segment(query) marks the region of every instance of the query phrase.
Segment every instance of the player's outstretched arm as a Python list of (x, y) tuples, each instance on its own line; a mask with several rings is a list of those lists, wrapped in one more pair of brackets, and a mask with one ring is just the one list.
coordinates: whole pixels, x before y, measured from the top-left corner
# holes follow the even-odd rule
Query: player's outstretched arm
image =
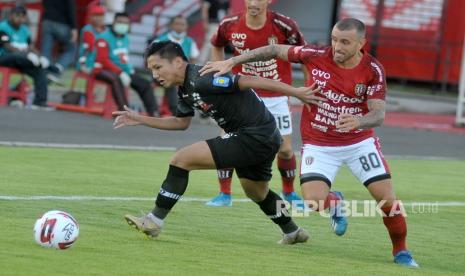
[(116, 117), (113, 124), (113, 128), (116, 129), (126, 126), (144, 125), (149, 127), (166, 130), (184, 130), (188, 128), (191, 121), (191, 117), (175, 117), (159, 118), (144, 116), (138, 113), (133, 111), (126, 106), (124, 106), (125, 111), (116, 111), (111, 114)]
[(288, 61), (288, 49), (293, 46), (281, 44), (276, 44), (258, 48), (250, 51), (246, 53), (231, 58), (223, 61), (207, 62), (199, 71), (201, 76), (211, 72), (218, 72), (213, 76), (219, 76), (224, 74), (228, 72), (236, 65), (248, 62), (259, 61), (264, 61), (269, 60), (276, 57), (283, 60)]
[(378, 99), (371, 99), (367, 101), (369, 112), (364, 115), (365, 116), (360, 117), (350, 114), (341, 114), (337, 122), (336, 123), (336, 127), (341, 131), (345, 132), (357, 129), (367, 129), (376, 127), (381, 126), (384, 121), (386, 104), (384, 100)]
[(309, 104), (321, 105), (323, 101), (328, 100), (325, 98), (317, 95), (321, 92), (321, 88), (316, 85), (316, 82), (309, 87), (301, 87), (297, 88), (287, 84), (281, 82), (260, 77), (252, 76), (240, 76), (239, 81), (239, 88), (242, 90), (249, 89), (247, 88), (260, 89), (270, 91), (283, 93), (284, 95), (296, 97), (304, 103)]

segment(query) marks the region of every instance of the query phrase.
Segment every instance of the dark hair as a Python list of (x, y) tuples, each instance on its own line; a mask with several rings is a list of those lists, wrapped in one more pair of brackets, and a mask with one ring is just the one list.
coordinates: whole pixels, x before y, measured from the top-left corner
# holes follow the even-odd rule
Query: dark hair
[(25, 7), (23, 6), (16, 6), (12, 8), (11, 7), (10, 14), (18, 14), (27, 15), (27, 11)]
[(355, 18), (345, 18), (337, 22), (335, 26), (340, 30), (343, 31), (355, 29), (360, 38), (365, 38), (366, 33), (365, 24), (361, 21)]
[(174, 58), (179, 57), (181, 57), (184, 61), (188, 62), (188, 59), (184, 53), (180, 45), (177, 43), (170, 41), (161, 41), (157, 42), (152, 42), (146, 49), (144, 55), (144, 59), (146, 63), (147, 59), (152, 55), (158, 55), (162, 58), (169, 60), (171, 62)]
[(126, 12), (119, 12), (114, 15), (114, 19), (116, 19), (118, 17), (125, 17), (129, 18), (130, 17), (128, 13)]
[(185, 19), (187, 20), (182, 14), (178, 14), (178, 15), (171, 17), (170, 20), (169, 25), (173, 24), (174, 21), (179, 18)]

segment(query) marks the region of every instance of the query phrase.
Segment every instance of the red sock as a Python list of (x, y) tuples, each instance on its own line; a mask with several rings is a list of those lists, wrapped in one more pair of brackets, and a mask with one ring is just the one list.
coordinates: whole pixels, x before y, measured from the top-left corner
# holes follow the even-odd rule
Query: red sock
[(330, 191), (327, 196), (325, 200), (323, 208), (325, 209), (325, 210), (331, 206), (334, 207), (339, 201), (340, 200), (338, 196), (332, 192)]
[[(399, 252), (403, 250), (407, 250), (406, 244), (407, 228), (405, 218), (401, 212), (399, 205), (396, 202), (394, 207), (390, 206), (381, 208), (381, 210), (387, 215), (383, 217), (383, 221), (388, 231), (393, 245), (392, 254), (395, 255)], [(393, 207), (395, 211), (390, 212)], [(391, 212), (393, 216), (389, 216)]]
[(295, 155), (294, 155), (289, 159), (283, 159), (278, 157), (278, 161), (277, 165), (281, 175), (282, 183), (282, 189), (283, 193), (289, 193), (294, 192), (294, 183), (296, 166), (296, 162)]
[(231, 195), (231, 189), (232, 177), (234, 169), (232, 168), (228, 169), (225, 169), (217, 170), (220, 187), (220, 192)]

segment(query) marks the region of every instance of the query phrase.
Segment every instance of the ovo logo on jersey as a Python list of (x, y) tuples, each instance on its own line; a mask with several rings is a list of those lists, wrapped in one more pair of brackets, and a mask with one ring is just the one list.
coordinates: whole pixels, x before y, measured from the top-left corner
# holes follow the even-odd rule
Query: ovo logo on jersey
[(243, 40), (247, 38), (247, 35), (244, 33), (232, 33), (232, 39), (241, 39)]
[(330, 79), (331, 77), (332, 76), (328, 73), (324, 71), (317, 69), (313, 69), (311, 72), (313, 76), (315, 76), (322, 77), (326, 79)]

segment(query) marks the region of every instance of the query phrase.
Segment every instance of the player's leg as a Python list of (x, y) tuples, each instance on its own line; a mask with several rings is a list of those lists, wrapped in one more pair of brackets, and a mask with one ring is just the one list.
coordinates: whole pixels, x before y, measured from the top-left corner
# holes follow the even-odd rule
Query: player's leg
[(404, 214), (393, 190), (391, 179), (385, 179), (383, 180), (375, 181), (369, 184), (367, 188), (370, 193), (377, 202), (384, 202), (381, 208), (383, 214), (383, 222), (387, 229), (393, 246), (392, 251), (394, 258), (394, 262), (403, 265), (411, 267), (420, 267), (413, 258), (411, 253), (407, 248), (406, 240), (407, 234), (407, 225)]
[(134, 226), (148, 236), (155, 237), (159, 234), (165, 218), (184, 193), (187, 187), (189, 174), (190, 170), (203, 169), (214, 169), (216, 166), (210, 148), (205, 141), (201, 141), (183, 148), (178, 151), (171, 159), (167, 175), (161, 186), (155, 202), (155, 207), (148, 215), (141, 217), (137, 217), (130, 215), (125, 216), (128, 223)]
[(265, 105), (275, 118), (277, 126), (281, 135), (283, 138), (283, 142), (277, 154), (277, 166), (281, 175), (282, 185), (282, 196), (289, 202), (296, 200), (301, 200), (295, 192), (294, 189), (294, 185), (296, 166), (296, 161), (292, 146), (292, 117), (289, 106), (287, 97), (264, 97), (262, 99)]
[(134, 89), (141, 99), (144, 105), (146, 111), (149, 116), (154, 116), (158, 115), (158, 109), (157, 104), (152, 85), (150, 81), (136, 74), (131, 74), (131, 87)]
[[(271, 176), (271, 167), (272, 161), (267, 165), (237, 169), (237, 173), (239, 177), (241, 185), (246, 195), (260, 207), (264, 214), (270, 218), (273, 222), (279, 226), (283, 233), (283, 238), (277, 243), (284, 244), (292, 244), (305, 242), (308, 240), (309, 236), (307, 231), (297, 226), (288, 213), (285, 202), (283, 200), (278, 194), (269, 189), (267, 180), (252, 180), (245, 177), (252, 177), (255, 179), (266, 179)], [(269, 166), (269, 172), (265, 167)]]
[(302, 195), (307, 207), (317, 211), (322, 211), (329, 208), (331, 215), (331, 226), (334, 232), (340, 236), (345, 233), (348, 225), (347, 219), (343, 210), (343, 197), (342, 193), (335, 191), (331, 191), (331, 186), (338, 171), (342, 164), (342, 161), (339, 157), (336, 151), (327, 147), (322, 147), (311, 145), (304, 145), (302, 152), (300, 180), (301, 184)]
[(290, 202), (297, 200), (301, 200), (301, 198), (295, 193), (294, 188), (294, 184), (296, 168), (296, 159), (293, 151), (291, 134), (286, 135), (282, 135), (283, 139), (283, 143), (281, 146), (277, 155), (277, 163), (278, 169), (280, 173), (282, 182), (282, 192), (284, 199)]
[[(205, 204), (208, 206), (220, 207), (222, 206), (231, 207), (232, 205), (231, 187), (234, 168), (226, 168), (224, 169), (218, 169), (217, 172), (220, 189), (220, 193)], [(224, 136), (226, 134), (222, 128), (221, 131), (220, 136)]]
[(348, 163), (349, 167), (354, 174), (365, 186), (376, 201), (382, 204), (381, 208), (383, 215), (383, 221), (388, 231), (393, 247), (392, 252), (395, 262), (404, 265), (412, 267), (418, 267), (407, 248), (406, 244), (407, 228), (405, 217), (395, 195), (392, 184), (389, 168), (387, 163), (381, 151), (378, 139), (370, 138), (361, 142), (354, 150), (354, 155)]

